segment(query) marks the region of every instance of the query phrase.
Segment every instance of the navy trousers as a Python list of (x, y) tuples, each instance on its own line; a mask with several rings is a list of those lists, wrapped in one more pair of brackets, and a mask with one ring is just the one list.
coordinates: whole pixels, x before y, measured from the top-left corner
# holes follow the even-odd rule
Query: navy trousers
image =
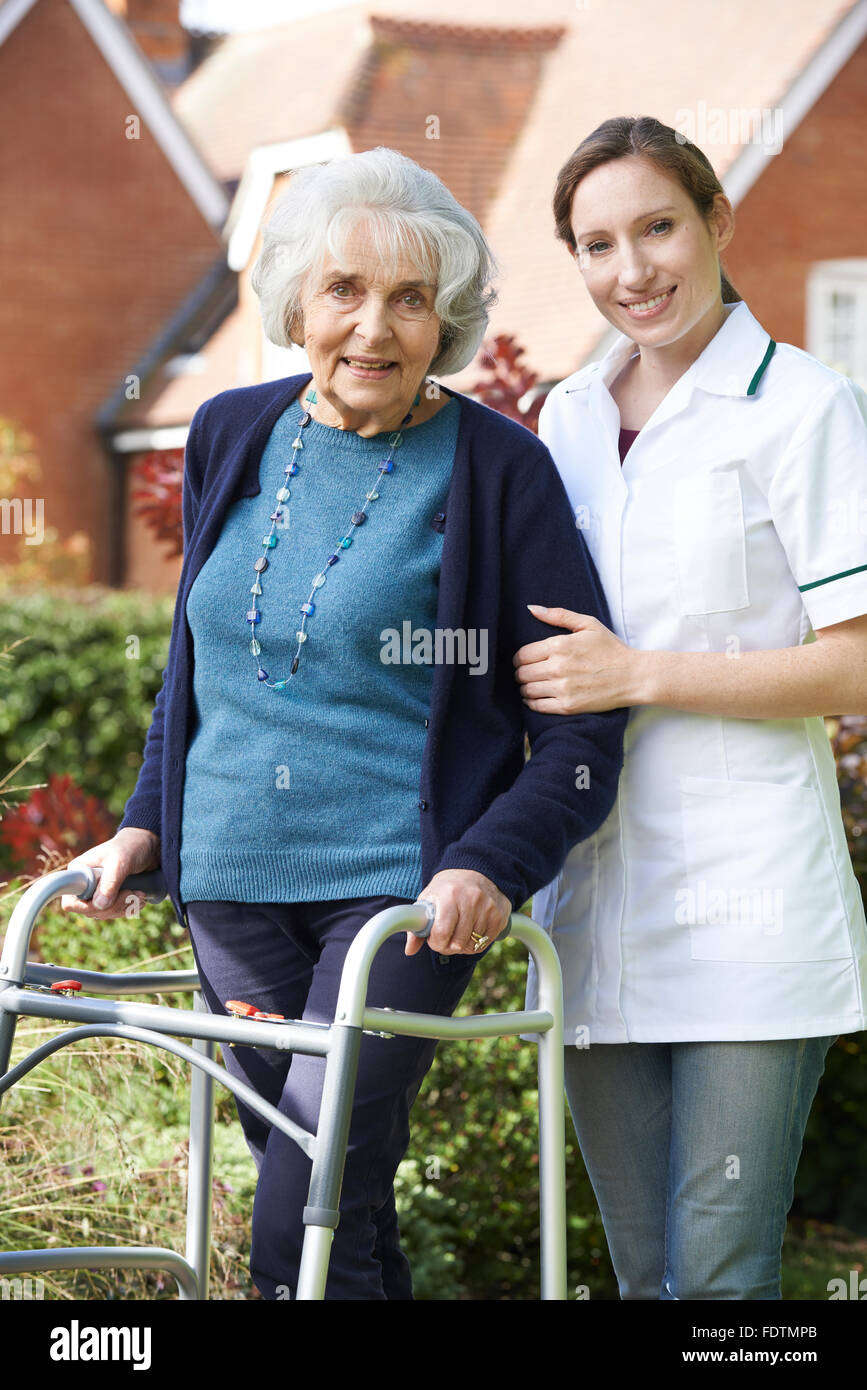
[[(193, 901), (185, 904), (204, 997), (212, 1013), (225, 1013), (226, 999), (240, 999), (286, 1017), (331, 1024), (347, 948), (363, 924), (382, 909), (415, 900), (380, 896), (288, 904)], [(333, 1300), (413, 1299), (409, 1264), (401, 1250), (393, 1187), (396, 1170), (409, 1145), (409, 1112), (435, 1054), (435, 1041), (405, 1037), (384, 1039), (363, 1035), (340, 1206), (340, 1220), (334, 1235), (325, 1298)], [(253, 1281), (265, 1299), (295, 1298), (304, 1229), (301, 1216), (307, 1200), (311, 1163), (301, 1148), (236, 1099), (239, 1117), (259, 1174), (253, 1209), (250, 1269)], [(367, 1004), (449, 1016), (458, 1004), (480, 956), (443, 957), (426, 946), (411, 958), (404, 955), (405, 935), (401, 933), (388, 940), (373, 959)], [(308, 1131), (316, 1133), (325, 1059), (267, 1049), (223, 1047), (225, 1066)]]

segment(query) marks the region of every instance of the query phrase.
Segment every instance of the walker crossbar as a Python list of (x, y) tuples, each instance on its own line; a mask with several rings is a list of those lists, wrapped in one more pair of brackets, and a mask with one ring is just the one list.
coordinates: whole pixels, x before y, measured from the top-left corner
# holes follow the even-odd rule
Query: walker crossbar
[[(369, 973), (376, 951), (394, 934), (407, 931), (427, 938), (436, 908), (425, 901), (385, 909), (369, 920), (351, 944), (344, 965), (334, 1022), (328, 1025), (288, 1019), (285, 1023), (207, 1013), (196, 971), (104, 974), (27, 961), (30, 940), (38, 913), (46, 903), (67, 892), (87, 901), (95, 890), (101, 869), (85, 866), (48, 873), (27, 888), (11, 915), (0, 960), (0, 1097), (45, 1058), (83, 1037), (120, 1036), (171, 1052), (189, 1062), (192, 1070), (186, 1256), (157, 1247), (85, 1247), (0, 1253), (0, 1273), (42, 1269), (124, 1267), (167, 1269), (177, 1281), (180, 1299), (207, 1299), (210, 1249), (214, 1079), (295, 1141), (313, 1161), (296, 1298), (307, 1301), (324, 1299), (331, 1243), (336, 1225), (362, 1032), (444, 1039), (534, 1034), (538, 1042), (540, 1211), (542, 1299), (565, 1299), (565, 1136), (563, 1092), (563, 1004), (559, 961), (549, 938), (530, 918), (514, 913), (507, 929), (531, 951), (539, 980), (538, 1010), (453, 1018), (365, 1007)], [(325, 1059), (325, 1078), (316, 1135), (310, 1135), (214, 1060), (217, 1042), (318, 1054)], [(194, 991), (194, 1009), (84, 997), (70, 998), (49, 992), (71, 974), (94, 995)], [(18, 1016), (60, 1019), (74, 1026), (35, 1048), (11, 1070), (8, 1064)], [(159, 901), (167, 894), (161, 871), (129, 876), (118, 891), (144, 893), (149, 901)], [(178, 1040), (176, 1034), (193, 1040), (192, 1047)]]

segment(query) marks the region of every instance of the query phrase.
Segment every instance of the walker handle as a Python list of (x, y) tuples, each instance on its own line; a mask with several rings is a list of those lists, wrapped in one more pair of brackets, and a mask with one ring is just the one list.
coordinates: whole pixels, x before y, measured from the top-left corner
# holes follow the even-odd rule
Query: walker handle
[[(153, 870), (145, 871), (129, 875), (118, 888), (118, 892), (140, 892), (144, 894), (147, 901), (155, 903), (163, 900), (167, 895), (167, 887), (162, 867)], [(87, 867), (94, 876), (93, 887), (85, 887), (77, 896), (84, 901), (89, 901), (96, 889), (102, 870), (102, 866), (94, 865)]]
[[(418, 899), (414, 905), (426, 907), (427, 913), (427, 920), (420, 928), (407, 928), (415, 936), (423, 940), (429, 938), (436, 914), (436, 904), (430, 900)], [(504, 929), (498, 935), (497, 940), (505, 939), (510, 933), (512, 924), (511, 915)]]

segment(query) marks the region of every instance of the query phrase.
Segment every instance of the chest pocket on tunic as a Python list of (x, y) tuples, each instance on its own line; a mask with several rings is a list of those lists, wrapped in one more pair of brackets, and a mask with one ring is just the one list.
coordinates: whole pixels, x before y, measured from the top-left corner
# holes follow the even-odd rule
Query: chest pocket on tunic
[(749, 607), (746, 562), (746, 543), (741, 486), (735, 460), (722, 469), (690, 475), (674, 482), (672, 501), (672, 527), (678, 574), (681, 613), (688, 616), (730, 611)]

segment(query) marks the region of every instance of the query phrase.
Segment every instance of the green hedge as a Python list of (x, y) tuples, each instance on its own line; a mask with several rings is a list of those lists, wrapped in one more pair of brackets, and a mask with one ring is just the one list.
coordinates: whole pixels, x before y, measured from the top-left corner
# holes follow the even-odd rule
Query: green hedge
[[(102, 799), (118, 820), (136, 782), (144, 742), (167, 659), (173, 600), (94, 587), (82, 590), (19, 593), (5, 585), (0, 588), (0, 652), (24, 638), (0, 664), (0, 768), (4, 774), (41, 743), (46, 745), (17, 775), (13, 783), (23, 786), (46, 781), (49, 774), (70, 774), (86, 792)], [(9, 860), (0, 846), (0, 868), (9, 869)]]
[[(514, 1039), (442, 1046), (416, 1106), (412, 1148), (398, 1178), (402, 1226), (420, 1297), (535, 1297), (537, 1257), (535, 1049)], [(118, 818), (135, 783), (144, 741), (166, 659), (173, 600), (95, 588), (84, 591), (21, 594), (0, 589), (0, 650), (27, 636), (0, 668), (0, 767), (8, 769), (45, 739), (48, 745), (16, 781), (44, 781), (49, 773), (70, 773), (86, 792), (101, 797)], [(843, 1037), (832, 1049), (810, 1122), (796, 1186), (795, 1211), (867, 1233), (867, 1190), (861, 1176), (867, 1168), (867, 1046), (864, 1033)], [(72, 925), (65, 914), (46, 912), (39, 940), (42, 958), (106, 969), (176, 948), (186, 940), (166, 903), (128, 922)], [(591, 1298), (617, 1297), (593, 1194), (569, 1127), (569, 1282), (588, 1287)], [(462, 1009), (509, 1009), (521, 1007), (525, 964), (516, 942), (489, 956), (490, 966), (478, 973)], [(224, 1092), (220, 1113), (228, 1118), (233, 1105)], [(166, 1091), (166, 1114), (175, 1116), (176, 1102)], [(138, 639), (138, 655), (130, 655), (130, 637)]]

